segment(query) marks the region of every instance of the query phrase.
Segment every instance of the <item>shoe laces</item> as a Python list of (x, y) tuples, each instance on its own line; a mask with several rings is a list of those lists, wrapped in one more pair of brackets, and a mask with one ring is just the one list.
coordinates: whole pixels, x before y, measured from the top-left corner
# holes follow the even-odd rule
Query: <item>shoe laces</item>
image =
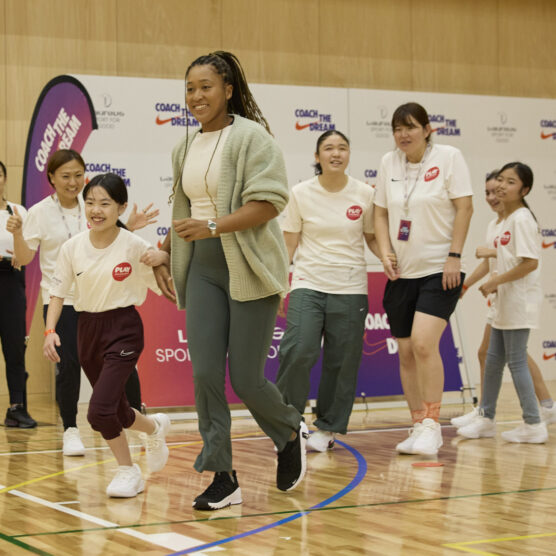
[(134, 466), (131, 466), (131, 467), (124, 469), (119, 468), (116, 475), (116, 480), (130, 482), (135, 479), (136, 475), (136, 470)]
[(154, 450), (159, 449), (162, 444), (162, 440), (158, 434), (153, 434), (151, 435), (146, 435), (146, 448), (149, 450)]

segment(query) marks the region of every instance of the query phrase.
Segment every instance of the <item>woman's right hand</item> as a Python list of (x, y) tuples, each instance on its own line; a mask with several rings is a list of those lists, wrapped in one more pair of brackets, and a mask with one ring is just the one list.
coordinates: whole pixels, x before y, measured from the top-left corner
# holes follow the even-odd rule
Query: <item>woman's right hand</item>
[(385, 273), (389, 279), (393, 281), (399, 278), (400, 276), (397, 260), (395, 253), (389, 251), (386, 256), (382, 258), (382, 262)]
[(20, 233), (22, 230), (23, 221), (22, 218), (19, 214), (16, 205), (13, 208), (13, 214), (9, 216), (6, 226), (6, 230), (14, 235)]
[(158, 286), (165, 297), (172, 302), (176, 304), (176, 297), (173, 282), (169, 268), (164, 264), (153, 268), (153, 272)]
[(60, 362), (60, 358), (56, 349), (56, 347), (61, 345), (60, 338), (56, 332), (50, 332), (45, 338), (43, 345), (43, 353), (46, 358), (53, 362)]

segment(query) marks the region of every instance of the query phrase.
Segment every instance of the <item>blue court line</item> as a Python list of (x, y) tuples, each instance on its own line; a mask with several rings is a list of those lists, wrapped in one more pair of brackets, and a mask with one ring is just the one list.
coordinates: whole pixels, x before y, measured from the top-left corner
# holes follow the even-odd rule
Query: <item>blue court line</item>
[(358, 464), (358, 469), (356, 474), (349, 484), (332, 496), (304, 511), (299, 512), (273, 523), (246, 532), (209, 543), (190, 548), (183, 551), (173, 553), (168, 556), (180, 556), (204, 550), (259, 533), (298, 519), (311, 513), (311, 511), (322, 508), (334, 502), (356, 488), (363, 479), (367, 471), (367, 463), (361, 453), (343, 442), (336, 440), (335, 443), (342, 446), (350, 452), (355, 458)]

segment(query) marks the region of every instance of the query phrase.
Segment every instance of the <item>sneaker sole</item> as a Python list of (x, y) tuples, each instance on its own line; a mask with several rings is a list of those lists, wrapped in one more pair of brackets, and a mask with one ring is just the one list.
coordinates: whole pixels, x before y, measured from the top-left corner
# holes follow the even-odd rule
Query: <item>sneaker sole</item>
[(502, 433), (502, 439), (507, 442), (514, 443), (524, 443), (541, 444), (546, 443), (548, 439), (548, 437), (539, 438), (523, 440), (510, 439), (506, 437)]
[(334, 441), (330, 441), (327, 446), (323, 449), (320, 449), (310, 444), (310, 436), (306, 446), (306, 451), (313, 451), (323, 453), (334, 449)]
[(84, 456), (85, 454), (85, 450), (80, 450), (78, 451), (63, 451), (63, 456), (73, 457)]
[(132, 498), (136, 496), (144, 491), (145, 484), (143, 480), (141, 480), (138, 489), (135, 494), (123, 493), (109, 493), (107, 488), (107, 495), (112, 498)]
[(295, 489), (303, 479), (305, 475), (306, 471), (306, 447), (309, 434), (308, 432), (308, 428), (304, 421), (301, 421), (299, 432), (300, 436), (301, 456), (301, 472), (299, 476), (295, 482), (287, 489), (283, 492), (289, 492)]
[(193, 502), (193, 509), (200, 511), (212, 511), (225, 508), (233, 505), (237, 505), (243, 502), (241, 493), (241, 489), (239, 486), (233, 493), (219, 502), (214, 503), (210, 502), (206, 505), (202, 504), (198, 505), (196, 501)]
[(457, 434), (465, 438), (472, 439), (488, 438), (492, 438), (496, 436), (496, 431), (494, 431), (486, 433), (482, 433), (475, 435), (465, 434), (459, 431), (458, 429)]

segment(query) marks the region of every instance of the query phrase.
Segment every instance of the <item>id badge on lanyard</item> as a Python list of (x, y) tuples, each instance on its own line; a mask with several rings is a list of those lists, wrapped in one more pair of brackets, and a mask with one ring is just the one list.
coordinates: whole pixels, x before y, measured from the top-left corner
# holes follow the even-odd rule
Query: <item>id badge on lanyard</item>
[(424, 153), (414, 181), (412, 186), (408, 188), (407, 165), (407, 158), (406, 161), (406, 165), (404, 175), (404, 185), (405, 189), (404, 194), (404, 212), (403, 216), (400, 220), (397, 240), (402, 241), (408, 241), (410, 237), (412, 223), (412, 219), (409, 216), (409, 200), (416, 187), (426, 160), (431, 149), (430, 145), (428, 145)]
[(402, 241), (408, 241), (409, 239), (411, 229), (412, 221), (409, 217), (405, 216), (407, 217), (400, 219), (400, 221), (397, 240)]

